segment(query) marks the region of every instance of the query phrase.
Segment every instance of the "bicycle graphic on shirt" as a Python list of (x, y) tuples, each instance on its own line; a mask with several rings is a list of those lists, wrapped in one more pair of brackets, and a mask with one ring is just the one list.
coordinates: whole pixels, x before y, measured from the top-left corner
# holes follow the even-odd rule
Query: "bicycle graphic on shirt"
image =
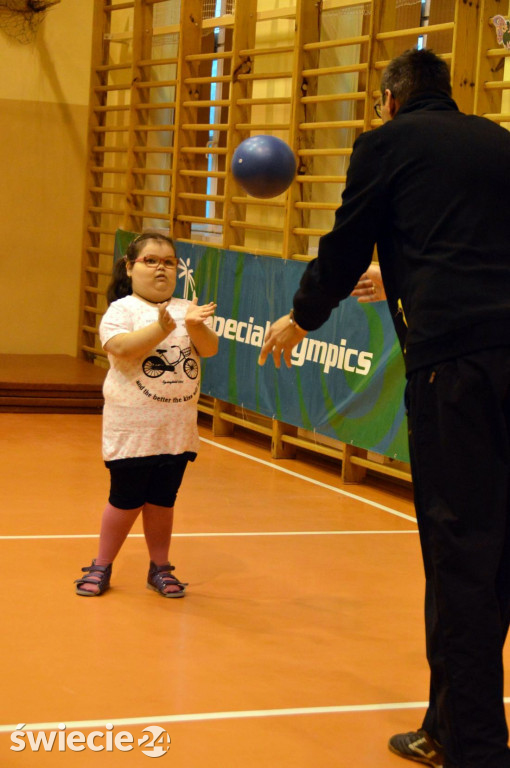
[(145, 375), (151, 378), (157, 378), (167, 371), (174, 372), (177, 366), (182, 363), (183, 369), (188, 378), (192, 379), (196, 379), (198, 375), (198, 366), (197, 361), (190, 357), (191, 351), (191, 347), (182, 349), (177, 345), (171, 345), (170, 350), (179, 350), (179, 355), (173, 360), (169, 361), (165, 354), (166, 349), (157, 349), (156, 351), (161, 357), (151, 356), (145, 359), (142, 364), (142, 368)]

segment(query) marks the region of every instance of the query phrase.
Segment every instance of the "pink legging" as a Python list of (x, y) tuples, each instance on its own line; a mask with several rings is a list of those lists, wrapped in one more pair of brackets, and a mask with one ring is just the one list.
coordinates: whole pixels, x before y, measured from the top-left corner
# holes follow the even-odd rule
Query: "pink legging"
[(107, 503), (102, 519), (98, 555), (96, 559), (96, 564), (106, 566), (113, 562), (121, 548), (141, 510), (142, 511), (144, 535), (146, 540), (150, 558), (156, 565), (162, 565), (168, 562), (170, 545), (173, 523), (174, 508), (157, 506), (152, 504), (146, 503), (140, 508), (124, 510)]

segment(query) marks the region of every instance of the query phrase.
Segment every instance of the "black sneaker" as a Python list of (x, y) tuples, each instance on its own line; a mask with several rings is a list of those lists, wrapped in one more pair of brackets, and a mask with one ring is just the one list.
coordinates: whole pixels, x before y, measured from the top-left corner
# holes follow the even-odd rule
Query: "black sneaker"
[(388, 743), (390, 751), (404, 758), (425, 764), (437, 768), (443, 768), (444, 760), (444, 754), (441, 745), (437, 742), (424, 730), (419, 730), (406, 733), (397, 734), (391, 737)]

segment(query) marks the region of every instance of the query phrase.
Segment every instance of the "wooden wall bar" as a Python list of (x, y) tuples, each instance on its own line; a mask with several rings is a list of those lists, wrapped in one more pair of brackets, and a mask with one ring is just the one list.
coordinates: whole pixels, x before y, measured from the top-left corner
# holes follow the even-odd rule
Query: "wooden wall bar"
[[(461, 0), (370, 0), (361, 3), (354, 0), (290, 0), (284, 9), (269, 0), (237, 0), (223, 5), (229, 12), (214, 18), (213, 3), (195, 0), (136, 0), (114, 4), (109, 0), (94, 0), (94, 28), (90, 99), (86, 210), (84, 224), (82, 296), (79, 348), (85, 357), (107, 364), (98, 339), (98, 325), (106, 307), (105, 294), (113, 261), (114, 234), (117, 228), (139, 231), (152, 226), (170, 232), (174, 239), (306, 262), (315, 255), (319, 237), (330, 229), (342, 192), (352, 144), (359, 133), (381, 124), (373, 111), (382, 70), (393, 56), (418, 43), (435, 49), (451, 66), (454, 96), (463, 110), (485, 115), (498, 122), (510, 121), (510, 107), (505, 100), (510, 83), (506, 62), (509, 51), (498, 45), (490, 17), (501, 12), (498, 0), (482, 0), (481, 6)], [(410, 468), (340, 443), (320, 442), (291, 426), (239, 411), (232, 405), (202, 398), (201, 411), (212, 416), (216, 434), (225, 434), (240, 426), (268, 436), (273, 457), (291, 457), (299, 447), (340, 459), (344, 479), (358, 482), (369, 469), (408, 481)], [(288, 191), (278, 198), (263, 201), (245, 195), (229, 171), (234, 148), (246, 137), (259, 133), (275, 134), (289, 143), (298, 158), (298, 175)]]

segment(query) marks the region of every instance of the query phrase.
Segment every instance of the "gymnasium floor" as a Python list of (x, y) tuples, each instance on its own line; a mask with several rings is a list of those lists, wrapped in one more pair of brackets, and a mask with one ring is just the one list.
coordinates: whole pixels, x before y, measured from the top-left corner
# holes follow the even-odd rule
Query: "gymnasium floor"
[[(0, 413), (0, 470), (2, 477), (0, 608), (4, 629), (0, 643), (2, 670), (0, 761), (2, 768), (88, 765), (143, 766), (147, 761), (138, 742), (147, 726), (158, 725), (168, 733), (172, 743), (158, 764), (180, 768), (398, 768), (405, 763), (387, 751), (386, 740), (393, 732), (413, 728), (420, 722), (427, 693), (422, 614), (423, 581), (417, 531), (409, 492), (372, 484), (343, 487), (336, 470), (299, 461), (272, 461), (266, 447), (235, 438), (213, 438), (207, 423), (200, 427), (203, 441), (199, 458), (189, 469), (179, 495), (171, 557), (180, 578), (191, 583), (185, 600), (166, 600), (144, 587), (148, 559), (138, 523), (114, 565), (112, 589), (99, 599), (77, 598), (72, 582), (95, 554), (100, 517), (109, 481), (100, 456), (100, 415), (23, 415)], [(56, 737), (51, 751), (33, 749), (26, 736), (24, 751), (12, 751), (11, 732), (21, 722), (34, 734), (56, 732), (60, 723), (85, 735), (99, 731), (93, 746), (108, 745), (106, 723), (111, 737), (125, 730), (135, 740), (126, 749), (73, 751)]]

